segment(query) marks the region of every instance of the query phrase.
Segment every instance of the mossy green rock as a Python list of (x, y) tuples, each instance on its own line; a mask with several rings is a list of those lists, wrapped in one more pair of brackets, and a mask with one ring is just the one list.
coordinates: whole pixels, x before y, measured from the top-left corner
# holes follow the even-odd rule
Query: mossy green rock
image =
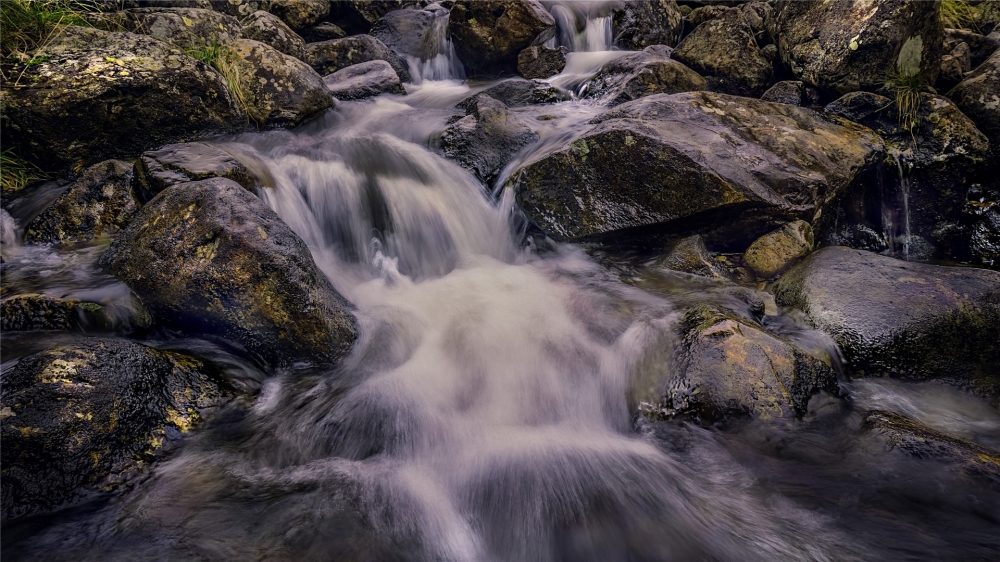
[(889, 376), (919, 379), (944, 379), (990, 395), (1000, 393), (1000, 272), (972, 268), (948, 267), (909, 262), (846, 247), (828, 247), (816, 251), (782, 276), (770, 289), (779, 305), (802, 310), (813, 326), (831, 335), (847, 358), (849, 372), (856, 376)]
[(218, 177), (231, 179), (251, 191), (255, 191), (262, 186), (262, 180), (233, 155), (218, 145), (204, 142), (193, 142), (167, 145), (157, 150), (144, 152), (134, 165), (136, 194), (144, 203), (171, 185)]
[(149, 35), (182, 49), (194, 49), (215, 43), (226, 44), (243, 37), (243, 28), (239, 21), (232, 16), (210, 9), (153, 7), (149, 8), (132, 9), (125, 12), (124, 24), (130, 32)]
[(673, 51), (672, 56), (706, 78), (709, 90), (737, 95), (758, 97), (772, 85), (774, 73), (772, 63), (763, 55), (753, 32), (740, 8), (731, 8), (720, 16), (696, 27)]
[(285, 54), (264, 43), (248, 39), (241, 39), (231, 45), (239, 60), (236, 64), (243, 78), (241, 87), (246, 97), (248, 113), (253, 120), (264, 127), (293, 126), (301, 123), (332, 106), (333, 101), (319, 74), (308, 65), (296, 58)]
[(457, 54), (470, 76), (491, 77), (516, 74), (517, 58), (521, 50), (532, 45), (540, 45), (555, 35), (555, 20), (538, 0), (467, 0), (454, 2), (451, 8), (448, 31), (451, 35)]
[[(44, 330), (104, 332), (111, 331), (121, 322), (112, 315), (99, 303), (82, 301), (75, 298), (60, 298), (37, 294), (21, 294), (4, 298), (0, 304), (0, 321), (3, 331), (27, 331)], [(149, 319), (141, 307), (137, 306), (138, 312), (133, 320), (140, 327), (148, 327)]]
[(674, 0), (628, 0), (617, 5), (612, 14), (612, 34), (625, 50), (640, 50), (653, 45), (675, 46), (680, 38), (684, 23), (682, 14)]
[(314, 25), (330, 14), (331, 2), (327, 0), (282, 0), (276, 2), (272, 1), (269, 8), (270, 12), (278, 17), (294, 30), (298, 31)]
[(94, 489), (108, 489), (148, 464), (167, 439), (175, 439), (199, 423), (207, 413), (230, 397), (232, 392), (208, 375), (202, 361), (174, 353), (164, 352), (124, 340), (105, 338), (82, 338), (24, 358), (1, 376), (4, 390), (0, 403), (0, 433), (3, 439), (1, 481), (4, 519), (53, 510)]
[(243, 23), (245, 38), (262, 42), (287, 55), (303, 60), (306, 58), (305, 41), (282, 21), (274, 15), (261, 9), (249, 15)]
[(145, 205), (100, 260), (101, 267), (130, 286), (158, 323), (184, 332), (214, 336), (234, 342), (274, 364), (285, 365), (302, 361), (326, 364), (336, 362), (349, 351), (358, 334), (349, 304), (341, 297), (317, 267), (304, 242), (288, 228), (270, 208), (243, 187), (228, 179), (216, 178), (170, 186)]
[(113, 237), (126, 227), (131, 218), (140, 206), (132, 190), (133, 167), (130, 163), (118, 160), (109, 160), (90, 167), (49, 207), (27, 224), (24, 236), (26, 243), (37, 243), (85, 242), (102, 237)]
[(700, 75), (683, 64), (671, 58), (671, 48), (657, 44), (637, 53), (628, 54), (609, 62), (602, 67), (592, 80), (586, 91), (586, 97), (600, 98), (610, 105), (614, 106), (646, 96), (661, 93), (670, 94), (691, 91), (701, 91), (707, 89), (707, 83)]
[(711, 257), (701, 236), (693, 235), (682, 239), (673, 245), (669, 252), (657, 265), (676, 271), (716, 279), (728, 279), (730, 274)]
[(349, 66), (374, 60), (383, 60), (389, 63), (403, 82), (407, 82), (411, 80), (406, 63), (383, 43), (370, 35), (359, 35), (337, 39), (306, 44), (306, 61), (320, 74), (324, 76), (338, 71)]
[(41, 63), (9, 70), (21, 78), (15, 83), (6, 80), (0, 94), (3, 110), (3, 143), (50, 170), (71, 166), (77, 169), (108, 158), (133, 157), (144, 151), (172, 142), (245, 127), (245, 118), (235, 104), (221, 75), (213, 69), (165, 43), (148, 36), (70, 26), (39, 53)]
[(658, 94), (626, 103), (593, 120), (593, 126), (511, 175), (520, 207), (547, 235), (560, 240), (602, 237), (643, 226), (642, 235), (681, 230), (712, 232), (706, 241), (720, 247), (742, 250), (754, 239), (785, 222), (800, 218), (816, 224), (824, 208), (834, 204), (882, 158), (882, 141), (866, 127), (829, 121), (809, 109), (707, 92), (695, 92), (670, 95)]

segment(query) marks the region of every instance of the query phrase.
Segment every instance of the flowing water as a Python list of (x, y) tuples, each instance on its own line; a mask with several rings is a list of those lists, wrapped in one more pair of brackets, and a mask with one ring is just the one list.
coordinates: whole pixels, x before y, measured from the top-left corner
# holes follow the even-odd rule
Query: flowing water
[[(571, 245), (535, 249), (508, 191), (487, 186), (433, 150), (435, 136), (455, 114), (454, 103), (478, 90), (451, 76), (427, 74), (407, 94), (345, 104), (297, 130), (247, 134), (218, 141), (267, 179), (261, 196), (310, 247), (317, 264), (356, 308), (362, 336), (345, 362), (331, 371), (269, 371), (196, 339), (159, 334), (146, 343), (210, 357), (253, 397), (230, 404), (142, 479), (114, 498), (99, 495), (81, 506), (4, 527), (4, 557), (11, 560), (657, 560), (669, 561), (880, 560), (989, 560), (1000, 551), (1000, 493), (967, 480), (946, 464), (907, 457), (861, 430), (861, 414), (871, 407), (899, 411), (940, 429), (995, 447), (1000, 416), (979, 399), (933, 386), (871, 382), (844, 383), (848, 400), (818, 395), (804, 420), (779, 426), (750, 422), (709, 428), (687, 421), (651, 421), (635, 414), (651, 383), (669, 378), (680, 303), (723, 298), (717, 286), (671, 278), (655, 268), (608, 265)], [(21, 247), (10, 233), (31, 214), (2, 215), (5, 287), (76, 296), (124, 302), (128, 289), (93, 268), (103, 246), (68, 249)], [(601, 108), (583, 100), (517, 110), (527, 120), (543, 113), (557, 118), (539, 122), (540, 140), (516, 159), (527, 162), (585, 125)], [(4, 367), (55, 336), (46, 334), (5, 340)], [(802, 338), (816, 336), (779, 312), (771, 319)], [(601, 60), (592, 58), (566, 71), (577, 76), (595, 72)]]

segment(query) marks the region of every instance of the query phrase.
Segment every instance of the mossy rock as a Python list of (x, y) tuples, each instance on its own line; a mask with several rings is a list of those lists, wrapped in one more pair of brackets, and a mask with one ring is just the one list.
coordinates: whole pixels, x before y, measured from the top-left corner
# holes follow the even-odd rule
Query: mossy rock
[(167, 7), (157, 7), (132, 9), (125, 12), (125, 18), (123, 22), (129, 31), (151, 36), (185, 50), (194, 49), (215, 43), (226, 44), (243, 37), (243, 27), (237, 19), (231, 16), (211, 9)]
[(328, 0), (282, 0), (278, 2), (271, 2), (269, 10), (272, 14), (276, 15), (292, 29), (298, 31), (314, 25), (329, 15), (332, 3)]
[(262, 42), (285, 54), (302, 60), (306, 58), (305, 43), (304, 39), (296, 33), (277, 17), (263, 10), (259, 10), (249, 15), (243, 23), (245, 38)]
[(988, 139), (995, 155), (1000, 152), (1000, 49), (998, 49), (987, 60), (977, 67), (961, 82), (946, 95), (953, 100), (957, 107), (975, 123), (977, 127)]
[(653, 45), (676, 46), (683, 30), (683, 15), (674, 0), (628, 0), (615, 7), (612, 16), (612, 34), (623, 48), (629, 50), (640, 50)]
[(758, 275), (765, 278), (771, 278), (786, 270), (813, 250), (815, 244), (811, 226), (805, 221), (798, 220), (784, 225), (779, 229), (764, 235), (753, 242), (744, 253), (744, 262)]
[(763, 53), (754, 32), (740, 8), (731, 8), (720, 16), (696, 27), (677, 47), (672, 54), (673, 58), (705, 77), (709, 90), (736, 95), (758, 97), (772, 85), (774, 73), (772, 63)]
[(403, 82), (411, 81), (407, 64), (397, 55), (378, 39), (369, 35), (359, 35), (342, 38), (306, 44), (306, 60), (319, 74), (324, 76), (338, 71), (349, 66), (374, 60), (383, 60), (389, 63)]
[(308, 65), (296, 58), (282, 53), (266, 44), (248, 39), (241, 39), (231, 45), (238, 59), (236, 64), (243, 78), (240, 87), (245, 96), (247, 112), (254, 121), (263, 127), (295, 126), (315, 116), (320, 112), (332, 106), (333, 101), (319, 74)]
[(138, 302), (132, 302), (133, 309), (131, 317), (127, 319), (112, 313), (99, 303), (73, 298), (61, 298), (38, 294), (21, 294), (5, 297), (0, 304), (0, 319), (3, 331), (30, 331), (47, 330), (97, 332), (108, 332), (117, 329), (147, 328), (150, 324), (150, 318)]
[(515, 74), (518, 54), (527, 47), (541, 44), (555, 36), (555, 20), (538, 0), (475, 0), (454, 2), (451, 8), (448, 31), (451, 36), (457, 54), (471, 77), (492, 77)]

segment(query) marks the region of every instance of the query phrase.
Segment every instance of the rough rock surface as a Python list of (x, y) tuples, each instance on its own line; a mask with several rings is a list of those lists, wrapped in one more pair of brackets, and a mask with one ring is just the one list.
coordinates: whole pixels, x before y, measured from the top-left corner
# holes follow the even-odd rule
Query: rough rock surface
[(142, 35), (109, 32), (71, 26), (41, 52), (49, 60), (24, 68), (22, 78), (15, 84), (7, 83), (0, 92), (3, 108), (3, 144), (48, 169), (84, 165), (115, 157), (132, 157), (144, 151), (168, 143), (235, 129), (245, 125), (245, 120), (229, 92), (224, 79), (215, 70), (161, 41)]
[(383, 60), (389, 63), (403, 82), (407, 82), (411, 80), (406, 64), (401, 59), (379, 40), (369, 35), (358, 35), (345, 38), (307, 44), (307, 62), (319, 73), (324, 76), (352, 65), (375, 60)]
[(169, 43), (181, 49), (196, 49), (216, 41), (222, 45), (244, 37), (241, 23), (233, 17), (210, 9), (153, 7), (128, 10), (124, 22), (129, 31), (148, 35)]
[(671, 48), (659, 45), (649, 47), (637, 53), (628, 54), (606, 63), (594, 77), (586, 93), (586, 97), (597, 97), (614, 106), (646, 96), (661, 93), (670, 94), (691, 91), (702, 91), (708, 87), (704, 78), (683, 64), (671, 58)]
[(538, 139), (538, 135), (517, 117), (508, 112), (504, 104), (484, 94), (478, 94), (467, 106), (467, 115), (447, 128), (442, 134), (440, 142), (442, 149), (446, 155), (474, 173), (487, 184), (494, 178), (520, 149)]
[(234, 156), (218, 145), (202, 142), (193, 142), (167, 145), (157, 150), (144, 152), (135, 164), (135, 193), (143, 203), (147, 202), (163, 190), (173, 185), (216, 177), (228, 178), (254, 192), (262, 186), (262, 181)]
[[(502, 102), (508, 107), (518, 107), (562, 101), (570, 98), (567, 93), (541, 80), (526, 80), (519, 78), (512, 78), (500, 82), (482, 92), (494, 99)], [(471, 96), (458, 103), (457, 107), (464, 109), (476, 96)]]
[(943, 29), (939, 15), (939, 2), (912, 2), (905, 0), (806, 2), (783, 0), (776, 3), (768, 26), (771, 36), (775, 37), (780, 57), (796, 78), (819, 89), (828, 95), (839, 95), (860, 90), (872, 91), (881, 88), (890, 72), (906, 75), (920, 75), (924, 84), (934, 84), (939, 70)]
[(966, 43), (962, 42), (946, 54), (942, 56), (941, 61), (940, 72), (935, 87), (944, 90), (950, 89), (963, 80), (964, 74), (972, 69), (972, 62), (971, 51)]
[(306, 42), (319, 42), (344, 38), (348, 36), (346, 32), (338, 26), (330, 22), (320, 22), (317, 25), (301, 30), (301, 35)]
[(538, 0), (466, 0), (455, 2), (451, 7), (449, 29), (457, 54), (470, 76), (491, 76), (515, 74), (518, 52), (532, 45), (540, 45), (555, 35), (555, 21)]
[(712, 237), (705, 240), (722, 248), (744, 249), (749, 242), (788, 220), (802, 218), (816, 225), (824, 207), (837, 201), (862, 174), (873, 167), (883, 151), (880, 139), (868, 129), (848, 123), (834, 125), (808, 109), (706, 92), (647, 96), (611, 110), (594, 121), (595, 125), (511, 175), (522, 210), (550, 236), (562, 240), (595, 237), (638, 227), (651, 227), (657, 231), (712, 229)]
[(2, 416), (2, 468), (3, 514), (7, 519), (55, 509), (95, 488), (108, 489), (151, 462), (166, 440), (175, 440), (199, 423), (210, 410), (225, 401), (231, 393), (209, 376), (200, 360), (173, 353), (159, 351), (125, 340), (102, 338), (84, 338), (24, 358), (3, 374)]
[(247, 97), (247, 112), (256, 123), (266, 127), (298, 125), (331, 106), (332, 101), (320, 75), (307, 64), (294, 57), (282, 53), (264, 43), (248, 39), (242, 39), (233, 43), (232, 47), (239, 57), (238, 65), (243, 75), (243, 87)]
[(1000, 272), (970, 268), (948, 267), (909, 262), (843, 247), (827, 247), (815, 252), (785, 274), (771, 289), (778, 304), (802, 310), (813, 325), (831, 335), (846, 356), (850, 372), (857, 376), (891, 376), (920, 379), (941, 378), (993, 395), (1000, 391), (1000, 339), (996, 336), (1000, 322)]
[(559, 73), (565, 68), (566, 62), (567, 49), (561, 46), (556, 48), (541, 46), (531, 46), (521, 51), (518, 56), (517, 68), (520, 75), (527, 79), (542, 79), (551, 77)]
[(314, 25), (329, 14), (331, 9), (331, 4), (329, 0), (279, 0), (271, 3), (269, 11), (277, 16), (291, 28), (297, 31)]
[(944, 29), (943, 52), (952, 52), (960, 43), (965, 43), (969, 50), (971, 67), (975, 68), (981, 64), (1000, 48), (1000, 34), (993, 36), (987, 36), (965, 29)]
[(100, 260), (101, 267), (130, 286), (158, 322), (175, 329), (215, 336), (237, 343), (275, 364), (288, 364), (296, 361), (335, 362), (349, 351), (357, 334), (349, 304), (340, 296), (316, 266), (307, 247), (263, 202), (232, 180), (217, 178), (174, 185), (145, 205)]
[(674, 0), (633, 0), (624, 2), (612, 13), (612, 35), (624, 50), (641, 50), (649, 46), (658, 45), (677, 46), (683, 27), (683, 17)]
[(4, 298), (0, 306), (0, 327), (4, 331), (27, 331), (48, 330), (71, 331), (109, 331), (113, 328), (114, 320), (98, 302), (84, 302), (79, 299), (51, 297), (37, 294), (22, 294)]
[(781, 81), (776, 83), (761, 95), (761, 100), (770, 102), (801, 106), (803, 105), (803, 83), (800, 81)]
[(367, 98), (387, 93), (405, 96), (406, 92), (398, 76), (389, 63), (381, 60), (373, 60), (344, 68), (323, 78), (323, 82), (334, 97), (341, 100), (354, 100)]
[(694, 235), (685, 238), (674, 244), (670, 251), (657, 265), (676, 271), (717, 279), (728, 279), (729, 275), (710, 255), (702, 237), (698, 235)]
[(287, 55), (303, 60), (306, 56), (305, 41), (282, 21), (274, 15), (262, 10), (258, 10), (250, 15), (243, 23), (244, 34), (245, 38), (262, 42)]
[(376, 21), (390, 12), (421, 3), (417, 0), (337, 0), (331, 3), (331, 19), (350, 34), (361, 34), (368, 33)]
[(753, 242), (744, 253), (744, 263), (751, 267), (757, 275), (767, 278), (780, 274), (814, 249), (814, 239), (811, 225), (805, 221), (797, 220), (783, 226), (782, 228), (764, 235)]
[(112, 237), (125, 228), (133, 215), (140, 207), (132, 189), (133, 172), (131, 163), (115, 160), (110, 160), (95, 165), (87, 169), (56, 202), (26, 225), (24, 240), (29, 243), (84, 242), (100, 237)]
[[(378, 39), (397, 54), (411, 56), (428, 60), (438, 54), (438, 35), (444, 35), (447, 30), (443, 28), (448, 11), (436, 4), (436, 9), (406, 9), (389, 12), (376, 21), (369, 34)], [(442, 28), (437, 30), (438, 21)]]
[(761, 52), (754, 34), (739, 8), (731, 8), (719, 17), (699, 25), (673, 51), (672, 56), (706, 78), (710, 90), (731, 94), (758, 97), (773, 83), (773, 65)]
[(1000, 153), (1000, 50), (998, 50), (978, 67), (973, 70), (966, 78), (947, 94), (959, 109), (974, 122), (979, 130), (986, 135), (995, 154)]

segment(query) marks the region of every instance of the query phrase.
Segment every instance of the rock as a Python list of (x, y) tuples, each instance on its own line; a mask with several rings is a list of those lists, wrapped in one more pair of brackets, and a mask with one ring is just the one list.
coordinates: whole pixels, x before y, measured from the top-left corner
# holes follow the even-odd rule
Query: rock
[(1000, 340), (995, 329), (1000, 325), (1000, 272), (970, 268), (946, 267), (904, 261), (863, 251), (839, 247), (828, 247), (817, 251), (787, 272), (771, 288), (778, 305), (802, 310), (813, 326), (830, 334), (845, 355), (850, 373), (855, 376), (889, 376), (919, 379), (939, 378), (970, 387), (979, 392), (995, 395), (1000, 391)]
[(696, 28), (703, 23), (713, 20), (720, 17), (728, 11), (728, 6), (716, 4), (698, 7), (692, 10), (687, 18), (688, 22), (692, 28)]
[(331, 8), (331, 18), (351, 34), (365, 34), (369, 32), (373, 25), (378, 19), (391, 12), (413, 5), (419, 4), (419, 0), (333, 0)]
[(332, 101), (320, 75), (305, 63), (294, 57), (286, 55), (263, 43), (248, 39), (241, 39), (231, 45), (239, 59), (237, 64), (243, 77), (242, 87), (246, 96), (247, 112), (254, 121), (263, 126), (293, 126), (301, 123), (332, 106)]
[[(816, 225), (826, 220), (823, 208), (833, 206), (874, 168), (883, 151), (881, 140), (868, 129), (848, 123), (834, 124), (808, 109), (707, 92), (692, 92), (672, 95), (656, 94), (620, 106), (593, 120), (594, 125), (512, 174), (518, 203), (532, 221), (557, 240), (596, 238), (628, 230), (644, 237), (665, 233), (701, 232), (719, 251), (744, 250), (750, 241), (783, 223), (800, 217)], [(779, 138), (773, 133), (777, 128), (784, 132)]]
[(282, 21), (277, 17), (263, 10), (258, 10), (247, 17), (244, 21), (244, 34), (246, 38), (262, 42), (283, 53), (301, 60), (306, 59), (305, 41)]
[(676, 354), (677, 374), (669, 380), (661, 403), (662, 411), (668, 415), (693, 414), (707, 421), (715, 421), (726, 417), (748, 415), (761, 420), (790, 419), (804, 414), (810, 397), (822, 390), (834, 394), (838, 392), (837, 378), (833, 370), (821, 361), (798, 348), (792, 343), (766, 331), (760, 327), (709, 305), (698, 305), (686, 313), (682, 322), (682, 341)]
[(1000, 143), (1000, 50), (998, 50), (982, 64), (976, 68), (960, 83), (954, 88), (947, 95), (963, 113), (971, 119), (982, 133), (986, 135), (995, 153), (999, 151)]
[(761, 96), (761, 100), (771, 102), (799, 106), (803, 106), (803, 88), (804, 84), (800, 81), (779, 81), (770, 88)]
[(859, 90), (873, 91), (882, 87), (889, 72), (906, 76), (919, 75), (923, 84), (934, 84), (939, 70), (943, 29), (940, 18), (938, 2), (912, 2), (905, 0), (874, 0), (870, 2), (805, 2), (782, 0), (774, 4), (773, 16), (769, 21), (770, 36), (774, 37), (782, 60), (796, 78), (819, 89), (826, 95), (836, 96)]
[(282, 0), (277, 2), (272, 2), (269, 9), (275, 15), (283, 21), (291, 28), (297, 31), (314, 25), (329, 14), (331, 8), (329, 0)]
[(270, 362), (283, 366), (300, 360), (331, 364), (349, 352), (357, 333), (349, 304), (340, 296), (316, 266), (306, 245), (260, 200), (230, 179), (215, 178), (170, 186), (145, 205), (100, 260), (101, 268), (125, 282), (139, 297), (157, 322), (173, 329), (219, 337), (241, 345)]
[[(569, 94), (541, 80), (526, 80), (519, 78), (511, 78), (500, 82), (482, 92), (490, 97), (503, 103), (508, 107), (518, 107), (563, 101), (570, 98)], [(456, 106), (464, 110), (476, 96), (469, 96)]]
[(231, 396), (231, 391), (214, 379), (200, 360), (174, 353), (164, 352), (124, 340), (105, 338), (83, 338), (25, 357), (1, 376), (4, 390), (1, 400), (4, 414), (0, 428), (4, 445), (1, 451), (3, 514), (6, 519), (55, 510), (95, 489), (111, 489), (148, 465), (167, 441), (176, 441)]
[(323, 82), (335, 98), (342, 100), (354, 100), (367, 98), (387, 93), (402, 95), (407, 94), (395, 72), (388, 62), (380, 60), (375, 60), (349, 66), (323, 78)]
[(672, 59), (669, 47), (659, 45), (646, 48), (642, 51), (625, 55), (606, 63), (592, 80), (585, 93), (585, 97), (600, 97), (612, 107), (645, 96), (662, 93), (669, 94), (691, 91), (706, 90), (706, 80), (683, 64)]
[(389, 12), (377, 20), (369, 33), (399, 55), (407, 55), (421, 59), (428, 60), (439, 54), (439, 38), (446, 34), (448, 11), (436, 4), (434, 9), (406, 9)]
[(683, 17), (674, 0), (630, 0), (622, 3), (612, 14), (612, 34), (618, 44), (625, 50), (640, 50), (653, 45), (675, 46), (680, 38), (683, 26)]
[(311, 42), (319, 42), (336, 39), (340, 39), (349, 36), (346, 32), (338, 26), (330, 22), (321, 22), (314, 26), (304, 29), (301, 34), (306, 41)]
[[(248, 17), (258, 11), (267, 11), (272, 4), (272, 0), (226, 0), (222, 1), (217, 1), (212, 4), (212, 8), (241, 20)], [(153, 4), (158, 1), (154, 0)]]
[(485, 184), (490, 184), (493, 179), (520, 149), (538, 139), (538, 135), (518, 118), (508, 112), (505, 105), (485, 94), (478, 94), (467, 106), (467, 115), (447, 128), (442, 134), (440, 142), (445, 155), (476, 174)]
[(814, 249), (814, 240), (811, 225), (805, 221), (797, 220), (785, 225), (780, 229), (764, 235), (753, 242), (744, 253), (744, 263), (751, 267), (759, 277), (770, 278), (782, 273)]
[(218, 145), (202, 142), (193, 142), (167, 145), (158, 150), (145, 152), (135, 163), (135, 193), (144, 204), (165, 189), (173, 185), (216, 177), (229, 178), (249, 190), (256, 191), (262, 186), (262, 181), (234, 156)]
[(243, 37), (242, 25), (234, 17), (209, 9), (152, 7), (129, 10), (125, 12), (124, 24), (128, 31), (148, 35), (169, 43), (183, 50), (196, 49), (213, 43), (226, 44)]
[(411, 82), (406, 63), (402, 60), (379, 40), (369, 35), (359, 35), (339, 39), (306, 44), (307, 62), (319, 73), (324, 76), (352, 65), (375, 60), (383, 60), (389, 63), (403, 82)]
[(99, 303), (83, 302), (79, 299), (56, 298), (37, 294), (21, 294), (4, 298), (0, 305), (0, 327), (4, 331), (30, 331), (47, 330), (70, 331), (112, 331), (115, 321)]
[(747, 24), (740, 8), (731, 8), (720, 16), (700, 25), (685, 38), (671, 56), (705, 77), (710, 90), (737, 95), (757, 97), (761, 95), (773, 82), (773, 65), (761, 52), (752, 30)]
[(970, 71), (972, 67), (971, 58), (971, 52), (967, 44), (962, 42), (946, 55), (942, 56), (941, 61), (941, 66), (936, 86), (941, 89), (947, 90), (958, 84), (963, 78), (965, 73)]
[(24, 68), (22, 77), (15, 85), (7, 81), (0, 92), (3, 108), (3, 144), (50, 171), (69, 166), (77, 167), (114, 157), (131, 157), (164, 144), (232, 130), (244, 126), (244, 119), (229, 92), (224, 79), (213, 69), (152, 37), (70, 26), (42, 50), (39, 56), (48, 60)]
[(683, 239), (676, 243), (665, 258), (656, 265), (676, 271), (717, 279), (729, 279), (729, 273), (713, 259), (709, 253), (701, 236), (695, 235)]
[(113, 237), (126, 227), (132, 216), (140, 208), (132, 189), (133, 172), (131, 163), (115, 160), (109, 160), (90, 167), (52, 205), (28, 223), (24, 235), (25, 242), (32, 243), (84, 242), (101, 237)]
[(970, 50), (971, 64), (971, 68), (975, 68), (984, 62), (995, 52), (1000, 48), (1000, 37), (989, 37), (969, 30), (961, 29), (944, 29), (943, 52), (951, 52), (961, 43), (965, 43)]
[(509, 75), (515, 73), (518, 53), (526, 47), (542, 44), (555, 35), (555, 20), (537, 0), (461, 0), (454, 2), (451, 8), (448, 31), (451, 35), (457, 54), (471, 77)]
[(558, 74), (565, 68), (567, 51), (566, 47), (561, 46), (556, 48), (541, 46), (531, 46), (521, 51), (518, 56), (517, 68), (520, 75), (527, 79), (544, 79)]

